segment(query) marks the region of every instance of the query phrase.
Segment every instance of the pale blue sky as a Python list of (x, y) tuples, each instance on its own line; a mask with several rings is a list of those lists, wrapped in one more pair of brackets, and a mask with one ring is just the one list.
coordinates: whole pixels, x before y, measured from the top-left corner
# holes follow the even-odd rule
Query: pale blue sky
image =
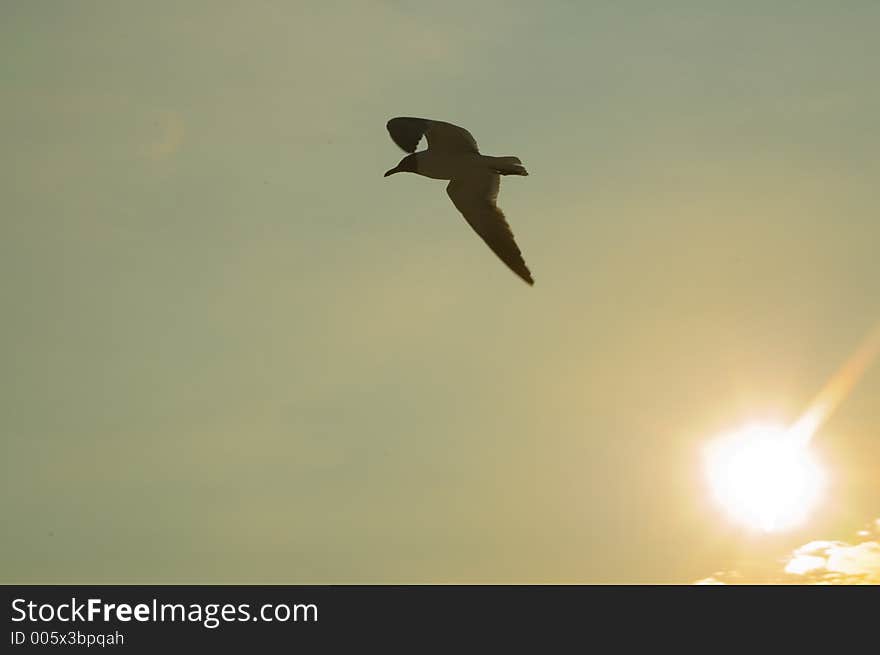
[[(799, 531), (759, 539), (731, 527), (710, 503), (697, 463), (703, 440), (755, 416), (792, 420), (880, 317), (880, 223), (878, 219), (880, 7), (876, 2), (231, 2), (55, 2), (5, 1), (0, 29), (0, 116), (4, 155), (0, 160), (0, 332), (4, 539), (1, 578), (8, 582), (686, 582), (744, 561), (769, 561), (806, 540), (846, 533), (880, 513), (880, 370), (871, 370), (816, 440), (834, 480), (824, 504)], [(521, 156), (531, 176), (504, 180), (500, 200), (537, 281), (528, 289), (494, 258), (451, 206), (440, 182), (409, 176), (381, 177), (401, 156), (383, 127), (396, 114), (437, 118), (468, 127), (488, 154)]]

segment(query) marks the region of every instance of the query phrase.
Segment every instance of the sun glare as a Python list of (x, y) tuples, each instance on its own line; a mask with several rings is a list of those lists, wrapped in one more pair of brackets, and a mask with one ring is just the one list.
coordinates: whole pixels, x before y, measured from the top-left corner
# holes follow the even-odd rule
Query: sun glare
[(783, 530), (797, 526), (805, 519), (823, 491), (826, 477), (809, 450), (809, 445), (790, 430), (783, 427), (770, 425), (752, 425), (721, 437), (709, 444), (705, 453), (706, 473), (715, 498), (733, 519), (749, 527), (767, 532)]

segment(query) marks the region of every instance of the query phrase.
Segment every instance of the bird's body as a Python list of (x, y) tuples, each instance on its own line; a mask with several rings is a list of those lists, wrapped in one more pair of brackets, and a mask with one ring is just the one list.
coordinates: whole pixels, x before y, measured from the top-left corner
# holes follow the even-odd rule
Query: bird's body
[(447, 153), (440, 151), (432, 153), (431, 149), (415, 153), (416, 173), (433, 179), (452, 180), (455, 176), (471, 169), (479, 169), (482, 165), (482, 155), (469, 153)]
[(519, 160), (514, 157), (493, 157), (480, 154), (464, 153), (460, 154), (440, 152), (433, 152), (430, 149), (415, 153), (416, 173), (433, 179), (450, 180), (484, 171), (492, 173), (527, 175)]
[[(500, 175), (529, 175), (517, 157), (493, 157), (480, 154), (474, 139), (467, 130), (448, 123), (426, 119), (400, 117), (389, 120), (387, 128), (393, 140), (404, 150), (410, 153), (394, 168), (385, 173), (386, 177), (398, 172), (411, 172), (434, 179), (451, 180), (446, 190), (453, 203), (477, 233), (505, 264), (530, 285), (534, 282), (502, 212), (496, 203), (500, 184)], [(428, 150), (414, 151), (423, 135), (428, 140)]]

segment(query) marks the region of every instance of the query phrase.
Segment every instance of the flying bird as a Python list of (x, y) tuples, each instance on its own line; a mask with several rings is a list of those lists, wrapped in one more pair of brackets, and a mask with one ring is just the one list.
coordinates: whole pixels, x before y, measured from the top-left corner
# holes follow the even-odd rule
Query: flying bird
[[(400, 148), (409, 153), (397, 166), (385, 172), (384, 177), (400, 172), (410, 172), (434, 179), (450, 180), (446, 190), (453, 203), (470, 225), (498, 257), (515, 273), (530, 285), (535, 284), (532, 275), (525, 262), (503, 213), (497, 204), (501, 175), (529, 175), (518, 157), (497, 157), (482, 155), (473, 136), (465, 129), (446, 122), (414, 117), (397, 117), (388, 121), (387, 128), (392, 139)], [(416, 147), (423, 136), (427, 141), (428, 149), (416, 152)]]

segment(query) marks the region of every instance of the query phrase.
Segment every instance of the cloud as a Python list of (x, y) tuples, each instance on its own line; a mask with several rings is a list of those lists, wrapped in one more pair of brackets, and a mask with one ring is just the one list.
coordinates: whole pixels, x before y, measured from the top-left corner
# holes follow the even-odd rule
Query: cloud
[(693, 584), (702, 585), (721, 585), (742, 583), (742, 575), (736, 571), (718, 571), (711, 576), (697, 581)]
[(853, 543), (827, 540), (814, 540), (794, 550), (787, 560), (783, 569), (779, 574), (753, 580), (739, 571), (721, 571), (695, 582), (697, 584), (880, 584), (880, 518), (856, 534), (861, 539)]

